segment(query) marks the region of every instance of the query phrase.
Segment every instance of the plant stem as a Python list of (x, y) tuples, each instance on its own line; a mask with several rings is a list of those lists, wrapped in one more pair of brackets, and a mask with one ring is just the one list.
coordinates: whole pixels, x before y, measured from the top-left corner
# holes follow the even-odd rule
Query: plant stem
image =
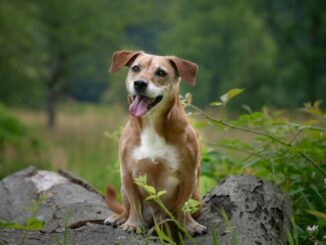
[(196, 244), (192, 237), (191, 236), (186, 230), (176, 219), (173, 215), (164, 205), (159, 198), (154, 198), (156, 199), (153, 199), (159, 206), (170, 218), (177, 226), (186, 236), (187, 237), (188, 237), (192, 244)]

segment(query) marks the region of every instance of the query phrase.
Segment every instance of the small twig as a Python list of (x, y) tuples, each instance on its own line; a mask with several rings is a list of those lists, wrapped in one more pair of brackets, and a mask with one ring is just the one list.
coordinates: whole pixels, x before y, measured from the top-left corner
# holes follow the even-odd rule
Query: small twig
[(253, 134), (263, 136), (268, 138), (281, 144), (290, 147), (288, 146), (292, 146), (292, 145), (281, 140), (269, 134), (258, 131), (253, 130), (246, 128), (240, 127), (230, 124), (226, 122), (212, 117), (205, 112), (199, 108), (191, 104), (188, 104), (186, 105), (194, 109), (203, 115), (208, 119), (213, 122), (218, 123), (226, 127), (227, 127), (241, 131), (247, 132)]
[[(261, 147), (261, 148), (258, 152), (254, 152), (249, 155), (243, 159), (242, 158), (242, 162), (244, 162), (248, 160), (254, 156), (257, 156), (261, 158), (262, 159), (266, 160), (267, 159), (259, 154), (265, 151), (265, 149), (271, 144), (266, 144), (265, 146)], [(243, 174), (244, 170), (243, 168), (242, 172)]]
[(309, 162), (315, 167), (322, 173), (324, 177), (326, 177), (326, 173), (318, 164), (318, 163), (311, 158), (309, 156), (302, 152), (299, 152), (300, 155)]

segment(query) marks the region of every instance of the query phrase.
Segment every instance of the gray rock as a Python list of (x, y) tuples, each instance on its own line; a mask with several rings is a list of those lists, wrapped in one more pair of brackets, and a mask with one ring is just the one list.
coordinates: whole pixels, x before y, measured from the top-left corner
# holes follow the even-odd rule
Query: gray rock
[(108, 226), (96, 224), (90, 224), (86, 223), (85, 225), (77, 229), (67, 229), (66, 235), (62, 232), (43, 233), (38, 231), (5, 230), (0, 230), (0, 244), (4, 244), (17, 245), (17, 244), (32, 245), (46, 244), (47, 245), (70, 244), (87, 245), (105, 245), (116, 245), (127, 244), (142, 245), (146, 243), (150, 245), (155, 243), (140, 235), (138, 235), (127, 233), (115, 228)]
[(216, 233), (219, 243), (217, 244), (232, 244), (232, 241), (236, 241), (236, 244), (247, 245), (251, 245), (286, 244), (288, 239), (288, 232), (291, 226), (291, 202), (288, 196), (277, 187), (269, 182), (260, 180), (253, 176), (249, 175), (244, 175), (240, 176), (231, 176), (224, 180), (220, 185), (205, 195), (203, 202), (203, 208), (201, 216), (199, 218), (199, 222), (206, 224), (209, 228), (210, 232), (204, 236), (198, 237), (197, 241), (201, 244), (208, 244), (212, 239), (212, 232)]
[[(106, 206), (104, 199), (96, 190), (79, 177), (65, 171), (60, 171), (59, 174), (47, 171), (38, 171), (32, 166), (3, 179), (0, 183), (0, 219), (24, 224), (29, 217), (34, 216), (44, 219), (45, 223), (43, 231), (27, 231), (7, 229), (0, 229), (0, 244), (61, 244), (65, 238), (65, 232), (69, 244), (155, 244), (152, 238), (124, 232), (112, 227), (102, 225), (103, 221), (110, 213)], [(205, 195), (202, 202), (202, 212), (198, 219), (200, 223), (209, 227), (209, 233), (193, 238), (197, 244), (213, 244), (214, 236), (218, 239), (218, 244), (226, 245), (231, 244), (252, 245), (287, 244), (288, 232), (291, 226), (291, 203), (287, 195), (274, 185), (269, 182), (261, 180), (249, 175), (233, 176), (227, 178), (218, 186)], [(36, 213), (32, 213), (25, 208), (30, 207), (32, 200), (37, 200), (41, 197), (44, 199)], [(186, 240), (185, 244), (190, 244), (190, 240)]]
[[(96, 192), (91, 186), (81, 179), (75, 177), (67, 172), (63, 172), (65, 177), (57, 173), (48, 171), (37, 171), (33, 166), (28, 168), (7, 177), (0, 181), (0, 219), (8, 221), (13, 221), (19, 224), (25, 224), (28, 219), (33, 216), (45, 221), (45, 225), (42, 231), (51, 232), (62, 229), (65, 226), (75, 228), (83, 225), (87, 222), (101, 223), (110, 213), (105, 203), (103, 196)], [(33, 200), (39, 207), (35, 210), (29, 211), (33, 205)]]

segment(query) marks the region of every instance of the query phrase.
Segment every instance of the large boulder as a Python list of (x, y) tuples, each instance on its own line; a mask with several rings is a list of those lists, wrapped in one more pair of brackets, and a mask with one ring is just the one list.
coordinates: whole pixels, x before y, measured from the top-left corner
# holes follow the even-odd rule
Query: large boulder
[[(33, 166), (0, 180), (0, 219), (21, 224), (25, 224), (30, 217), (36, 217), (45, 221), (43, 231), (25, 231), (13, 229), (0, 229), (0, 244), (56, 244), (66, 241), (73, 244), (133, 244), (156, 243), (150, 237), (126, 233), (115, 228), (103, 225), (103, 221), (110, 213), (102, 196), (92, 187), (79, 177), (65, 171), (54, 172), (46, 171), (38, 171)], [(291, 226), (291, 203), (287, 195), (274, 185), (250, 175), (228, 177), (218, 186), (205, 195), (202, 202), (202, 212), (198, 219), (200, 223), (208, 226), (208, 233), (194, 238), (195, 242), (199, 244), (213, 244), (214, 239), (218, 239), (218, 244), (238, 244), (245, 245), (286, 244)], [(28, 208), (33, 202), (38, 204), (38, 208), (31, 212)], [(187, 239), (185, 243), (192, 243)]]
[(206, 194), (202, 202), (203, 208), (202, 212), (199, 218), (199, 222), (206, 224), (211, 232), (203, 236), (197, 238), (198, 243), (203, 244), (208, 244), (212, 239), (212, 232), (216, 232), (219, 244), (235, 244), (248, 245), (287, 244), (288, 236), (288, 232), (291, 226), (291, 202), (288, 196), (277, 187), (269, 182), (261, 180), (251, 175), (243, 175), (241, 176), (232, 176), (227, 178), (217, 187)]
[(34, 167), (29, 167), (4, 178), (0, 183), (0, 219), (8, 221), (13, 221), (19, 224), (25, 224), (29, 218), (34, 217), (44, 221), (45, 225), (42, 231), (51, 232), (59, 230), (65, 227), (75, 228), (83, 225), (87, 222), (98, 223), (107, 218), (110, 213), (105, 203), (104, 199), (94, 188), (78, 177), (66, 171), (60, 171), (57, 173), (43, 170), (39, 171)]

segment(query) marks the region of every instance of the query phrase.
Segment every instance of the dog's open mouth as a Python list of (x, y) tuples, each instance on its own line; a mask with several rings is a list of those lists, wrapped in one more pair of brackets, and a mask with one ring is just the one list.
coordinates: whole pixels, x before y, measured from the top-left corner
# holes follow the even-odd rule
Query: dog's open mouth
[(149, 98), (145, 96), (141, 95), (136, 95), (131, 98), (133, 98), (133, 102), (130, 104), (129, 109), (130, 114), (136, 117), (140, 117), (144, 115), (154, 107), (162, 100), (163, 96), (161, 95), (155, 98)]

